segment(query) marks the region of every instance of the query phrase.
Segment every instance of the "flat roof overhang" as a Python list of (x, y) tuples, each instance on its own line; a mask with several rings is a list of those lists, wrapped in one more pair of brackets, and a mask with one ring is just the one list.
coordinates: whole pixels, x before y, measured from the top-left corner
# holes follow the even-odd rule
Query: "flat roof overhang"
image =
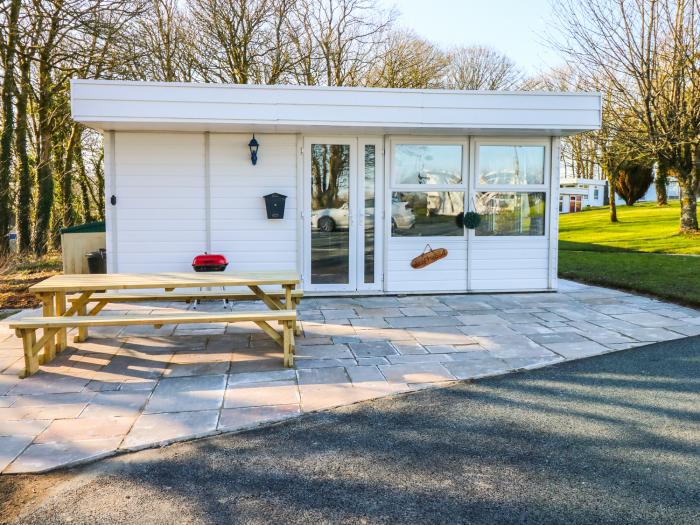
[(71, 80), (71, 105), (73, 119), (91, 128), (106, 131), (252, 132), (265, 133), (324, 133), (454, 135), (567, 135), (599, 129), (601, 121), (601, 97), (599, 93), (581, 93), (417, 90), (303, 86), (236, 85), (85, 80)]

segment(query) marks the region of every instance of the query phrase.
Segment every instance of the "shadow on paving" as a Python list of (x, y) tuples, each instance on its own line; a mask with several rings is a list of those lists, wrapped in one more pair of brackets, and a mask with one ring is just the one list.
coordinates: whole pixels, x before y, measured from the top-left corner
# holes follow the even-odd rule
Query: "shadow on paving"
[[(370, 402), (300, 418), (276, 426), (126, 455), (70, 471), (72, 479), (57, 484), (34, 509), (26, 509), (18, 523), (315, 523), (319, 522), (394, 523), (697, 523), (700, 479), (700, 336), (563, 364), (545, 369)], [(13, 478), (25, 484), (31, 476)]]

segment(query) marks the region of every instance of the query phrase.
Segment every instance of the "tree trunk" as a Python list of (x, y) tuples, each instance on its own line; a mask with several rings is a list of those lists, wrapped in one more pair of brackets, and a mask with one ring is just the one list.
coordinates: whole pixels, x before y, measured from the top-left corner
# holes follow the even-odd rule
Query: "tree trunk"
[(85, 167), (83, 156), (81, 143), (78, 140), (75, 151), (75, 161), (78, 171), (78, 182), (81, 194), (81, 220), (85, 223), (92, 222), (94, 219), (92, 215), (91, 200), (92, 195), (90, 189), (88, 177)]
[(51, 79), (48, 58), (41, 58), (39, 66), (39, 92), (38, 109), (38, 141), (38, 193), (34, 245), (34, 250), (37, 255), (42, 255), (46, 253), (48, 246), (52, 212), (54, 201), (54, 185), (52, 163), (52, 143), (50, 105), (51, 107)]
[(65, 151), (65, 163), (63, 167), (63, 174), (61, 191), (63, 203), (62, 215), (63, 227), (69, 227), (73, 225), (77, 214), (75, 213), (73, 189), (73, 174), (77, 143), (78, 145), (81, 135), (78, 124), (74, 123), (71, 127), (71, 129)]
[(657, 165), (655, 181), (656, 199), (658, 206), (664, 206), (668, 204), (667, 188), (668, 174), (668, 167), (664, 163), (658, 162)]
[(81, 193), (81, 218), (84, 223), (88, 223), (94, 220), (92, 216), (90, 202), (90, 195), (89, 191), (85, 177), (81, 176), (79, 179), (79, 185)]
[(105, 221), (105, 192), (104, 169), (104, 151), (101, 147), (98, 160), (94, 164), (94, 172), (97, 184), (96, 201), (99, 220)]
[(694, 233), (698, 231), (697, 202), (697, 185), (691, 176), (679, 178), (679, 182), (681, 189), (681, 204), (680, 231), (683, 233)]
[(30, 62), (28, 59), (20, 63), (20, 89), (17, 95), (17, 119), (15, 148), (18, 160), (18, 178), (16, 219), (19, 251), (26, 252), (31, 249), (31, 215), (32, 193), (32, 182), (29, 157), (27, 147), (28, 125), (27, 103), (30, 86)]
[(680, 227), (680, 233), (698, 233), (697, 202), (697, 193), (700, 186), (700, 141), (695, 145), (686, 145), (679, 156), (682, 160), (682, 165), (676, 165), (673, 170), (677, 178), (681, 191), (680, 206), (681, 204)]
[(609, 193), (610, 220), (613, 224), (618, 222), (616, 205), (616, 195), (615, 190), (616, 182), (616, 178), (613, 174), (615, 173), (614, 169), (610, 169), (606, 164), (602, 168), (605, 175), (608, 181)]
[(8, 34), (7, 38), (3, 68), (4, 74), (1, 97), (2, 101), (3, 127), (0, 137), (0, 254), (7, 252), (9, 248), (9, 235), (12, 219), (12, 207), (10, 189), (12, 166), (12, 143), (14, 131), (14, 109), (13, 100), (15, 89), (14, 65), (20, 4), (20, 0), (12, 0), (7, 29)]
[(615, 191), (611, 192), (610, 201), (610, 221), (613, 223), (618, 223), (616, 204), (615, 200), (616, 202)]

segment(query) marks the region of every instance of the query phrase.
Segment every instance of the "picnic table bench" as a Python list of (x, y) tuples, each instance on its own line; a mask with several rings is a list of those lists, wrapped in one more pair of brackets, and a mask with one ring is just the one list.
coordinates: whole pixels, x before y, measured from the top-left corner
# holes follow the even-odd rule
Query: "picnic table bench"
[[(301, 280), (292, 272), (276, 272), (236, 273), (224, 272), (220, 273), (99, 274), (77, 275), (57, 275), (31, 286), (29, 290), (39, 296), (42, 302), (42, 317), (30, 317), (11, 322), (10, 326), (23, 341), (25, 368), (21, 376), (25, 377), (36, 372), (40, 364), (49, 362), (59, 352), (67, 347), (67, 331), (70, 327), (79, 329), (75, 341), (85, 340), (89, 327), (108, 326), (151, 325), (229, 322), (253, 322), (283, 348), (285, 367), (293, 366), (294, 338), (297, 327), (296, 307), (303, 293), (295, 288)], [(154, 301), (192, 301), (206, 298), (226, 298), (232, 300), (261, 300), (271, 310), (267, 311), (205, 312), (189, 312), (132, 316), (96, 316), (109, 302)], [(162, 289), (166, 292), (150, 292), (141, 294), (111, 293), (106, 290)], [(249, 292), (231, 291), (215, 292), (203, 291), (202, 288), (222, 288), (227, 286), (248, 288)], [(282, 334), (278, 333), (269, 323), (275, 321), (282, 325)], [(281, 287), (283, 291), (269, 291), (261, 287), (273, 285)], [(43, 332), (40, 338), (36, 333), (40, 328)], [(97, 303), (89, 310), (88, 304)], [(186, 290), (174, 292), (175, 288)], [(67, 299), (72, 305), (67, 308)]]
[[(120, 293), (93, 293), (86, 303), (80, 294), (68, 296), (66, 301), (78, 305), (76, 309), (79, 315), (88, 315), (87, 304), (93, 302), (97, 304), (89, 310), (89, 315), (97, 315), (107, 304), (118, 303), (157, 302), (183, 302), (188, 303), (205, 300), (248, 301), (259, 300), (258, 296), (251, 292), (215, 291), (187, 291), (189, 292), (139, 293), (132, 294)], [(303, 290), (292, 290), (292, 301), (295, 309), (303, 296)], [(285, 292), (267, 291), (265, 296), (278, 301), (285, 298)], [(74, 338), (74, 342), (83, 342), (87, 337), (87, 327), (81, 327), (78, 334)], [(295, 335), (301, 335), (295, 320), (294, 329)]]

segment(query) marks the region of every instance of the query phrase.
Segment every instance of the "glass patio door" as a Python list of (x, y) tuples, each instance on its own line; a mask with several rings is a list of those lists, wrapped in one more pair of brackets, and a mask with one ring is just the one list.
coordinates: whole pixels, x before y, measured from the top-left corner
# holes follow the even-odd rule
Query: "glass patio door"
[(381, 290), (381, 285), (381, 226), (382, 216), (381, 195), (382, 169), (381, 139), (358, 139), (354, 137), (323, 137), (304, 139), (304, 285), (306, 289), (320, 291)]
[(356, 140), (339, 140), (324, 138), (319, 140), (306, 139), (304, 149), (305, 153), (306, 203), (305, 223), (306, 237), (305, 271), (306, 287), (315, 290), (354, 290), (356, 281), (355, 269), (356, 259), (356, 203), (353, 195), (356, 176)]

